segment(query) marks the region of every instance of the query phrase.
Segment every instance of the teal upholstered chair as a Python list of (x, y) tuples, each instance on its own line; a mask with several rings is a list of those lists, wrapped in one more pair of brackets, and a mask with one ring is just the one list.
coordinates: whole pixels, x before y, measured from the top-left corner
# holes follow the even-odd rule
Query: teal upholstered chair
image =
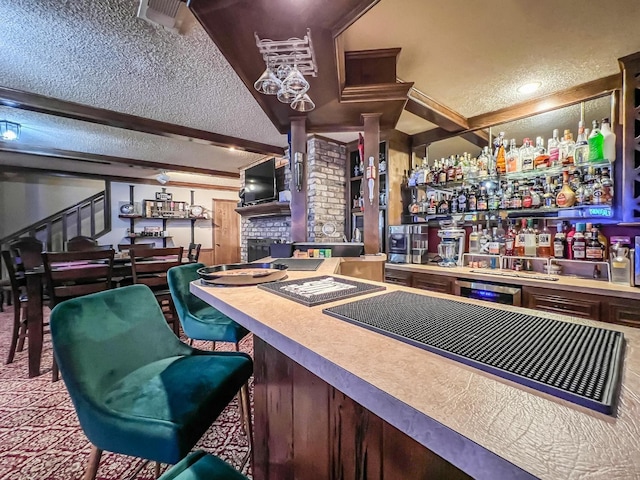
[(184, 332), (189, 338), (197, 340), (232, 342), (236, 344), (236, 351), (238, 348), (238, 342), (250, 332), (213, 307), (191, 293), (188, 285), (199, 277), (197, 270), (205, 265), (201, 263), (192, 263), (170, 268), (167, 274), (169, 289)]
[[(84, 480), (95, 478), (102, 450), (139, 457), (172, 465), (184, 458), (249, 378), (253, 369), (252, 360), (248, 355), (235, 352), (211, 352), (195, 349), (181, 342), (170, 329), (152, 291), (146, 285), (132, 285), (61, 302), (51, 312), (50, 325), (54, 351), (63, 378), (75, 407), (82, 429), (94, 446)], [(242, 400), (248, 408), (248, 396)]]
[(248, 480), (247, 478), (222, 460), (214, 456), (200, 450), (191, 453), (179, 463), (170, 469), (161, 476), (158, 480)]

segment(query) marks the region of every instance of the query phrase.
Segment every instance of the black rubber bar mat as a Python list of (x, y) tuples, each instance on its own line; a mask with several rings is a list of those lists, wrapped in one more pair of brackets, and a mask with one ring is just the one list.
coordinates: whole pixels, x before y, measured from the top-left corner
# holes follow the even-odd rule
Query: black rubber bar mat
[(530, 315), (405, 292), (391, 292), (374, 297), (324, 309), (324, 313), (372, 330), (510, 380), (607, 414), (613, 414), (618, 393), (624, 349), (624, 337), (621, 332), (544, 318)]
[(289, 258), (285, 259), (278, 259), (273, 261), (272, 263), (282, 265), (286, 265), (290, 271), (313, 271), (317, 270), (324, 260), (322, 259), (302, 259)]
[(258, 285), (258, 288), (265, 290), (310, 307), (313, 306), (338, 300), (378, 291), (385, 290), (386, 287), (382, 286), (371, 285), (366, 283), (329, 276), (320, 276), (304, 279), (270, 283)]

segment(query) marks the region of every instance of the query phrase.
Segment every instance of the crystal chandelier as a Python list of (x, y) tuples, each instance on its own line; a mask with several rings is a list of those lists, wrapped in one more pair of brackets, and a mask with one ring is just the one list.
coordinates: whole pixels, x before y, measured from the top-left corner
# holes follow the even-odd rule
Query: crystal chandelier
[(276, 95), (280, 102), (290, 104), (291, 108), (300, 112), (307, 112), (314, 109), (315, 105), (307, 93), (309, 84), (304, 75), (318, 76), (310, 29), (307, 29), (307, 34), (302, 38), (291, 38), (287, 40), (277, 41), (266, 39), (260, 39), (255, 32), (256, 44), (259, 51), (262, 55), (266, 65), (266, 69), (254, 84), (254, 88), (261, 93), (269, 95)]

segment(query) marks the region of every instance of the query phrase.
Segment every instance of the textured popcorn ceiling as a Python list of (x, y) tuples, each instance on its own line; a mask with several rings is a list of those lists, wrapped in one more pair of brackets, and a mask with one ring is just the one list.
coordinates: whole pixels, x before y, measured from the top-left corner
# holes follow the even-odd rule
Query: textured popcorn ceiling
[[(0, 85), (107, 109), (274, 145), (286, 146), (286, 138), (278, 132), (217, 48), (191, 15), (182, 35), (172, 33), (136, 17), (138, 1), (134, 0), (6, 0), (0, 2)], [(246, 154), (232, 157), (209, 146), (207, 154), (202, 145), (77, 122), (71, 128), (74, 135), (69, 135), (67, 121), (31, 117), (25, 125), (25, 138), (38, 144), (71, 150), (79, 150), (151, 160), (200, 163), (208, 156), (209, 169), (233, 170), (259, 157)], [(5, 113), (8, 120), (22, 117), (17, 111)]]
[(33, 112), (0, 106), (0, 119), (6, 118), (21, 124), (20, 142), (5, 142), (7, 146), (25, 146), (31, 148), (52, 148), (157, 162), (171, 164), (205, 168), (237, 173), (240, 167), (265, 157), (264, 156), (237, 150), (233, 151), (225, 148), (154, 135)]
[[(506, 107), (533, 97), (557, 91), (619, 72), (617, 58), (640, 51), (640, 0), (583, 1), (579, 0), (544, 0), (533, 2), (526, 0), (490, 1), (450, 0), (382, 0), (344, 33), (346, 51), (396, 47), (401, 47), (397, 75), (407, 81), (414, 81), (417, 88), (441, 103), (468, 117)], [(531, 81), (542, 81), (542, 86), (535, 94), (523, 95), (516, 92), (516, 87)]]

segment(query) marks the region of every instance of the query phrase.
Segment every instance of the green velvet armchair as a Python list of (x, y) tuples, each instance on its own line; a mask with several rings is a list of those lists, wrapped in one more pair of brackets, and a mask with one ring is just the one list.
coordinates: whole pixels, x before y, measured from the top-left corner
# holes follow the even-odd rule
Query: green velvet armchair
[(179, 463), (170, 469), (161, 476), (158, 480), (249, 480), (245, 476), (220, 459), (214, 456), (200, 450), (191, 453)]
[(51, 313), (50, 324), (54, 353), (83, 430), (94, 446), (84, 480), (95, 478), (102, 450), (139, 457), (163, 463), (175, 464), (185, 457), (253, 373), (253, 363), (248, 355), (235, 352), (211, 352), (195, 349), (181, 342), (170, 329), (152, 291), (146, 285), (133, 285), (65, 301), (57, 305)]
[(199, 278), (197, 270), (205, 265), (201, 263), (192, 263), (170, 268), (167, 274), (169, 289), (184, 332), (189, 338), (197, 340), (232, 342), (236, 344), (250, 332), (213, 307), (191, 293), (188, 285)]

